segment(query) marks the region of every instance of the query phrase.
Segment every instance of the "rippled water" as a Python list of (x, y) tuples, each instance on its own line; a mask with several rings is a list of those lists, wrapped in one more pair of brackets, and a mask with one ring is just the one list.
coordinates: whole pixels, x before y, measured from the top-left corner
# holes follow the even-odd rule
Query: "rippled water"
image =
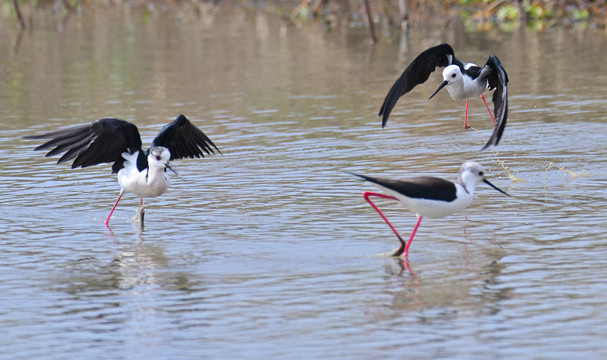
[[(607, 328), (607, 283), (603, 278), (607, 255), (605, 142), (607, 138), (607, 75), (601, 71), (607, 39), (603, 32), (557, 29), (535, 34), (522, 29), (511, 33), (463, 33), (457, 24), (434, 30), (413, 29), (408, 41), (368, 45), (364, 29), (340, 29), (326, 34), (315, 26), (297, 28), (266, 14), (226, 8), (203, 8), (198, 16), (185, 12), (129, 12), (119, 7), (81, 14), (60, 23), (39, 19), (38, 27), (19, 36), (8, 21), (0, 21), (0, 61), (6, 71), (0, 72), (0, 170), (1, 239), (0, 244), (0, 347), (13, 359), (119, 358), (140, 359), (214, 358), (349, 359), (390, 358), (565, 358), (582, 353), (588, 358), (607, 357), (604, 339)], [(120, 189), (107, 165), (74, 170), (32, 150), (39, 142), (22, 140), (22, 136), (111, 116), (136, 122), (147, 145), (163, 125), (181, 113), (188, 115), (217, 145), (225, 155), (174, 162), (185, 181), (174, 178), (172, 186), (164, 196), (147, 201), (145, 229), (132, 220), (139, 199), (124, 196), (107, 230), (102, 223)], [(390, 230), (360, 196), (371, 187), (352, 178), (345, 171), (396, 178), (432, 174), (452, 179), (465, 159), (485, 164), (491, 181), (514, 196), (510, 199), (482, 185), (471, 208), (447, 218), (423, 220), (407, 261), (375, 255), (398, 246)], [(399, 102), (385, 130), (376, 115), (386, 92), (408, 62), (420, 51), (442, 41), (450, 42), (461, 59), (483, 63), (490, 52), (499, 56), (510, 77), (510, 118), (500, 146), (479, 153), (493, 126), (480, 100), (471, 100), (470, 121), (475, 130), (463, 130), (463, 103), (452, 102), (446, 92), (426, 101), (441, 79), (438, 74)], [(377, 201), (403, 235), (408, 234), (416, 218), (389, 201)]]

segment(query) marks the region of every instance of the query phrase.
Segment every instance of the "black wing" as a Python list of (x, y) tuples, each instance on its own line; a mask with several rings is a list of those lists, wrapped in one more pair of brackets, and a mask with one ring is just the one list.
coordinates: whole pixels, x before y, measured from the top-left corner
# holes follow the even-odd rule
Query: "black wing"
[(402, 74), (393, 85), (386, 97), (382, 105), (378, 115), (382, 117), (382, 127), (385, 127), (389, 116), (398, 99), (413, 89), (416, 85), (421, 84), (427, 81), (431, 73), (438, 67), (445, 67), (451, 64), (455, 60), (453, 48), (447, 44), (443, 44), (427, 49), (417, 56), (407, 67)]
[(153, 141), (152, 146), (160, 146), (168, 148), (171, 154), (171, 160), (186, 158), (197, 158), (204, 157), (204, 153), (208, 154), (215, 153), (213, 148), (221, 154), (219, 150), (211, 140), (199, 129), (195, 126), (183, 115), (179, 115), (176, 120), (163, 127), (161, 131)]
[(55, 147), (45, 155), (48, 156), (64, 153), (57, 163), (62, 163), (75, 158), (71, 168), (85, 167), (102, 163), (115, 162), (112, 166), (113, 173), (118, 172), (123, 166), (124, 160), (120, 154), (127, 151), (132, 154), (136, 151), (140, 151), (142, 145), (139, 133), (136, 126), (124, 120), (112, 118), (103, 118), (88, 124), (79, 125), (43, 134), (23, 137), (29, 139), (52, 139), (34, 149), (38, 151)]
[(380, 178), (376, 178), (357, 174), (349, 173), (364, 180), (375, 184), (381, 187), (401, 194), (411, 198), (417, 198), (444, 201), (452, 201), (456, 199), (456, 188), (454, 183), (444, 179), (433, 177), (416, 177), (403, 180), (393, 180)]
[(494, 104), (494, 115), (496, 123), (494, 130), (488, 141), (481, 150), (485, 149), (491, 145), (497, 145), (501, 138), (505, 128), (507, 120), (508, 104), (507, 84), (509, 80), (506, 72), (498, 58), (494, 55), (491, 55), (486, 63), (485, 67), (490, 67), (492, 70), (488, 77), (488, 86), (490, 90), (495, 89), (492, 100)]

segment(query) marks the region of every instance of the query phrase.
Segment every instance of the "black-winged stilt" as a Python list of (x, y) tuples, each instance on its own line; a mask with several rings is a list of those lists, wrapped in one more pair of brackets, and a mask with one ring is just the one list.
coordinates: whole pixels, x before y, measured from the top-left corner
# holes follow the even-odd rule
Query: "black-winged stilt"
[[(391, 256), (407, 256), (409, 247), (423, 217), (438, 218), (444, 217), (459, 211), (469, 206), (473, 199), (476, 184), (483, 182), (505, 195), (510, 196), (484, 178), (484, 169), (479, 163), (469, 161), (461, 165), (457, 181), (454, 182), (439, 178), (426, 176), (410, 178), (403, 180), (391, 180), (350, 173), (364, 180), (372, 183), (390, 195), (364, 191), (363, 198), (374, 208), (398, 238), (400, 243), (400, 247)], [(373, 196), (396, 200), (416, 214), (418, 218), (407, 242), (403, 240), (396, 230), (380, 210), (368, 197)]]
[(116, 173), (121, 190), (119, 195), (104, 223), (107, 226), (115, 208), (124, 193), (133, 193), (141, 199), (141, 219), (143, 223), (144, 211), (143, 198), (157, 197), (164, 193), (169, 185), (169, 178), (165, 173), (167, 168), (176, 173), (170, 166), (169, 161), (184, 158), (199, 158), (214, 153), (214, 149), (221, 153), (212, 141), (183, 115), (179, 115), (177, 119), (163, 127), (152, 143), (151, 147), (145, 152), (142, 148), (142, 142), (137, 127), (133, 124), (123, 120), (114, 118), (103, 118), (92, 122), (38, 135), (23, 137), (29, 139), (52, 139), (33, 150), (53, 149), (46, 154), (47, 157), (65, 152), (57, 162), (59, 164), (75, 158), (71, 168), (85, 167), (102, 163), (113, 162), (112, 174)]
[[(507, 95), (507, 87), (508, 77), (506, 72), (496, 55), (490, 55), (485, 65), (480, 67), (472, 63), (465, 63), (455, 58), (453, 48), (447, 44), (442, 44), (422, 51), (407, 67), (391, 88), (386, 97), (379, 112), (382, 119), (382, 128), (386, 125), (390, 114), (398, 99), (410, 91), (419, 84), (425, 83), (436, 67), (445, 67), (442, 73), (444, 81), (430, 97), (429, 100), (445, 86), (453, 100), (466, 100), (465, 115), (465, 128), (469, 127), (467, 123), (468, 103), (470, 98), (480, 96), (484, 103), (495, 125), (493, 133), (482, 150), (491, 145), (497, 145), (503, 133), (506, 123), (508, 102)], [(492, 99), (494, 103), (494, 116), (488, 106), (483, 93), (485, 89), (494, 90)]]

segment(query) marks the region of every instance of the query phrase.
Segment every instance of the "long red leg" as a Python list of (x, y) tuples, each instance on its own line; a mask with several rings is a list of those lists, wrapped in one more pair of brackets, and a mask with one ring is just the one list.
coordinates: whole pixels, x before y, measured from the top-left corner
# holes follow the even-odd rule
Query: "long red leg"
[(408, 250), (410, 245), (422, 219), (422, 217), (418, 215), (418, 219), (415, 225), (407, 242), (404, 249), (403, 256), (407, 257)]
[(467, 123), (468, 107), (469, 103), (469, 99), (466, 99), (465, 114), (465, 121), (464, 128), (466, 129), (470, 128), (469, 127)]
[(104, 222), (105, 225), (107, 226), (109, 222), (110, 218), (114, 211), (118, 203), (122, 196), (124, 192), (121, 188), (121, 190), (118, 197), (113, 206), (107, 218)]
[(388, 199), (397, 200), (395, 197), (387, 195), (376, 193), (365, 191), (363, 194), (364, 199), (368, 202), (381, 217), (388, 225), (397, 237), (402, 241), (402, 239), (396, 230), (375, 204), (369, 199), (369, 196), (375, 196)]
[(420, 219), (414, 228), (413, 232), (406, 244), (393, 226), (379, 209), (369, 198), (369, 196), (375, 196), (383, 198), (397, 200), (395, 197), (388, 195), (366, 191), (363, 194), (364, 199), (368, 202), (387, 224), (397, 237), (400, 243), (400, 247), (394, 252), (393, 256), (407, 255), (407, 251), (419, 224)]
[(483, 94), (480, 95), (480, 96), (484, 103), (495, 125), (496, 123), (495, 119), (491, 111), (488, 106), (485, 98)]

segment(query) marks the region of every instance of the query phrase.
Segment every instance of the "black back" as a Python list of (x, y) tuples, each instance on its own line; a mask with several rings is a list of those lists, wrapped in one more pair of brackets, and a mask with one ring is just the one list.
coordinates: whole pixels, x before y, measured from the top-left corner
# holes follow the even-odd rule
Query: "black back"
[(424, 176), (420, 177), (415, 177), (403, 180), (393, 180), (373, 177), (351, 173), (351, 174), (373, 183), (381, 187), (394, 191), (411, 198), (434, 200), (450, 202), (456, 199), (456, 188), (453, 182), (440, 178)]
[(468, 75), (470, 78), (475, 79), (481, 74), (483, 68), (478, 66), (471, 66), (467, 69), (465, 68), (465, 64), (464, 66), (459, 66), (462, 73)]
[(407, 67), (391, 88), (386, 97), (382, 105), (378, 115), (382, 117), (382, 127), (385, 127), (389, 116), (393, 108), (400, 97), (411, 91), (414, 87), (427, 81), (431, 73), (438, 67), (445, 67), (453, 63), (458, 64), (461, 68), (465, 65), (460, 61), (455, 59), (453, 50), (451, 46), (447, 44), (442, 44), (426, 50), (419, 54)]

